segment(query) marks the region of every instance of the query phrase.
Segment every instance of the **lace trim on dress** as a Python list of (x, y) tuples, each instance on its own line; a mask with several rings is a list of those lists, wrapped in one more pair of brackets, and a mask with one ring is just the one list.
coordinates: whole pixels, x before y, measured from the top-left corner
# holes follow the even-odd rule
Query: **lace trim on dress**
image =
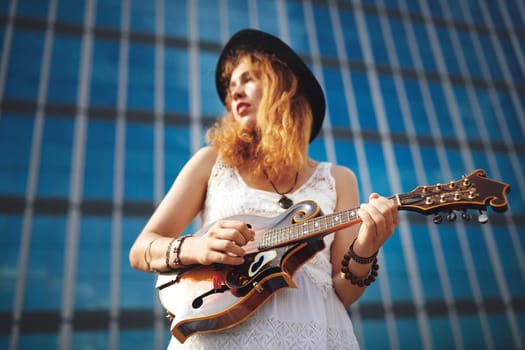
[[(284, 321), (274, 318), (261, 318), (253, 317), (253, 323), (249, 324), (245, 323), (239, 325), (231, 329), (218, 333), (208, 333), (205, 350), (240, 349), (258, 349), (262, 350), (275, 349), (298, 349), (303, 350), (334, 349), (357, 349), (359, 346), (351, 330), (336, 328), (331, 327), (327, 328), (321, 324), (314, 321), (306, 322), (296, 322)], [(184, 344), (186, 349), (204, 349), (199, 334), (188, 339)]]

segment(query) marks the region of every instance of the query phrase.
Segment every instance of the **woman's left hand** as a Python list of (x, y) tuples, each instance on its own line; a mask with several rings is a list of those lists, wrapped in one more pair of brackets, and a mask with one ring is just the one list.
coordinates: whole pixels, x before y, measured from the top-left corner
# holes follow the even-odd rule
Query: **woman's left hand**
[(369, 202), (361, 205), (358, 213), (362, 221), (358, 236), (354, 246), (355, 253), (361, 256), (370, 256), (374, 254), (393, 233), (398, 223), (398, 205), (392, 200), (381, 196), (376, 193), (372, 193), (369, 198)]

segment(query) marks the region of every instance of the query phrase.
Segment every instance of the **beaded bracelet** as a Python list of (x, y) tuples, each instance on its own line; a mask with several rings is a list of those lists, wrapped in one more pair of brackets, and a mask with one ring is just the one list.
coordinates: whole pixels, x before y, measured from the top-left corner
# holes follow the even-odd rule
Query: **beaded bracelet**
[(345, 254), (344, 259), (345, 261), (345, 259), (349, 261), (350, 258), (355, 261), (359, 264), (369, 264), (373, 262), (377, 255), (379, 250), (377, 251), (372, 255), (368, 257), (362, 257), (356, 254), (353, 249), (355, 243), (357, 239), (357, 237), (356, 237), (351, 244), (348, 251), (348, 254)]
[(372, 265), (369, 274), (364, 278), (359, 278), (350, 272), (348, 266), (348, 260), (343, 259), (341, 271), (344, 275), (345, 279), (349, 280), (352, 285), (356, 285), (360, 287), (368, 286), (375, 281), (378, 275), (379, 265), (377, 262), (377, 257), (375, 257), (372, 262)]
[(192, 235), (186, 235), (176, 239), (176, 244), (173, 250), (174, 255), (175, 253), (175, 257), (174, 261), (175, 265), (182, 265), (180, 258), (180, 254), (182, 243), (183, 245), (184, 240), (191, 236)]
[[(357, 236), (351, 244), (349, 248), (348, 253), (344, 255), (341, 264), (342, 264), (341, 271), (344, 275), (345, 279), (349, 280), (353, 285), (357, 285), (360, 287), (369, 286), (373, 282), (374, 282), (378, 274), (379, 265), (377, 262), (377, 258), (378, 250), (372, 256), (368, 257), (362, 257), (356, 254), (353, 248), (354, 244), (357, 239)], [(363, 278), (359, 278), (352, 274), (348, 266), (351, 258), (359, 264), (368, 264), (372, 263), (372, 265), (368, 275)]]
[(174, 241), (176, 241), (177, 238), (173, 238), (169, 243), (166, 252), (165, 261), (166, 267), (168, 271), (171, 271), (172, 269), (170, 265), (170, 259), (171, 247)]

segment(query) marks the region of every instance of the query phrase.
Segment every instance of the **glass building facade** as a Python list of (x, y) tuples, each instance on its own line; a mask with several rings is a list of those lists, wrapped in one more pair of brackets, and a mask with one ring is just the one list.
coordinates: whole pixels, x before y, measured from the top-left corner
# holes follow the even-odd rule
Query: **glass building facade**
[(512, 349), (525, 347), (525, 34), (525, 2), (518, 0), (356, 0), (352, 1), (236, 0), (0, 0), (0, 349), (163, 349), (169, 338), (169, 326), (154, 289), (155, 276), (131, 270), (128, 260), (128, 249), (184, 163), (204, 142), (203, 134), (223, 111), (213, 84), (215, 64), (222, 45), (238, 29), (250, 27), (273, 33), (289, 43), (307, 62), (323, 86), (327, 99), (327, 115), (321, 135), (311, 144), (311, 157), (352, 167), (360, 183), (361, 199), (373, 192), (389, 194), (406, 192), (421, 184), (445, 183), (477, 168), (485, 169), (489, 177), (510, 183), (509, 210), (502, 215), (489, 210), (489, 223), (458, 220), (435, 225), (432, 218), (403, 211), (397, 231), (380, 252), (380, 276), (359, 301), (349, 309), (362, 349)]

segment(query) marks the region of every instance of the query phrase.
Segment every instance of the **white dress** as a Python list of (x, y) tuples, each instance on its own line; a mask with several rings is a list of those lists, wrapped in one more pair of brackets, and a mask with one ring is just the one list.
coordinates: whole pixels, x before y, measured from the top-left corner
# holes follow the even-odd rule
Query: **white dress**
[[(324, 237), (326, 245), (325, 249), (299, 268), (294, 277), (298, 288), (284, 288), (277, 292), (251, 317), (235, 327), (217, 332), (190, 336), (182, 345), (173, 336), (167, 349), (280, 349), (314, 349), (355, 349), (359, 348), (348, 313), (333, 289), (329, 256), (329, 248), (333, 240), (333, 234)], [(275, 193), (251, 188), (244, 182), (237, 170), (217, 161), (212, 170), (208, 185), (207, 197), (202, 213), (203, 226), (229, 216), (242, 214), (272, 217), (284, 212), (277, 203), (281, 196)], [(333, 213), (336, 203), (335, 180), (331, 174), (331, 163), (319, 163), (314, 173), (304, 185), (287, 195), (295, 203), (309, 199), (315, 200), (326, 214)]]

